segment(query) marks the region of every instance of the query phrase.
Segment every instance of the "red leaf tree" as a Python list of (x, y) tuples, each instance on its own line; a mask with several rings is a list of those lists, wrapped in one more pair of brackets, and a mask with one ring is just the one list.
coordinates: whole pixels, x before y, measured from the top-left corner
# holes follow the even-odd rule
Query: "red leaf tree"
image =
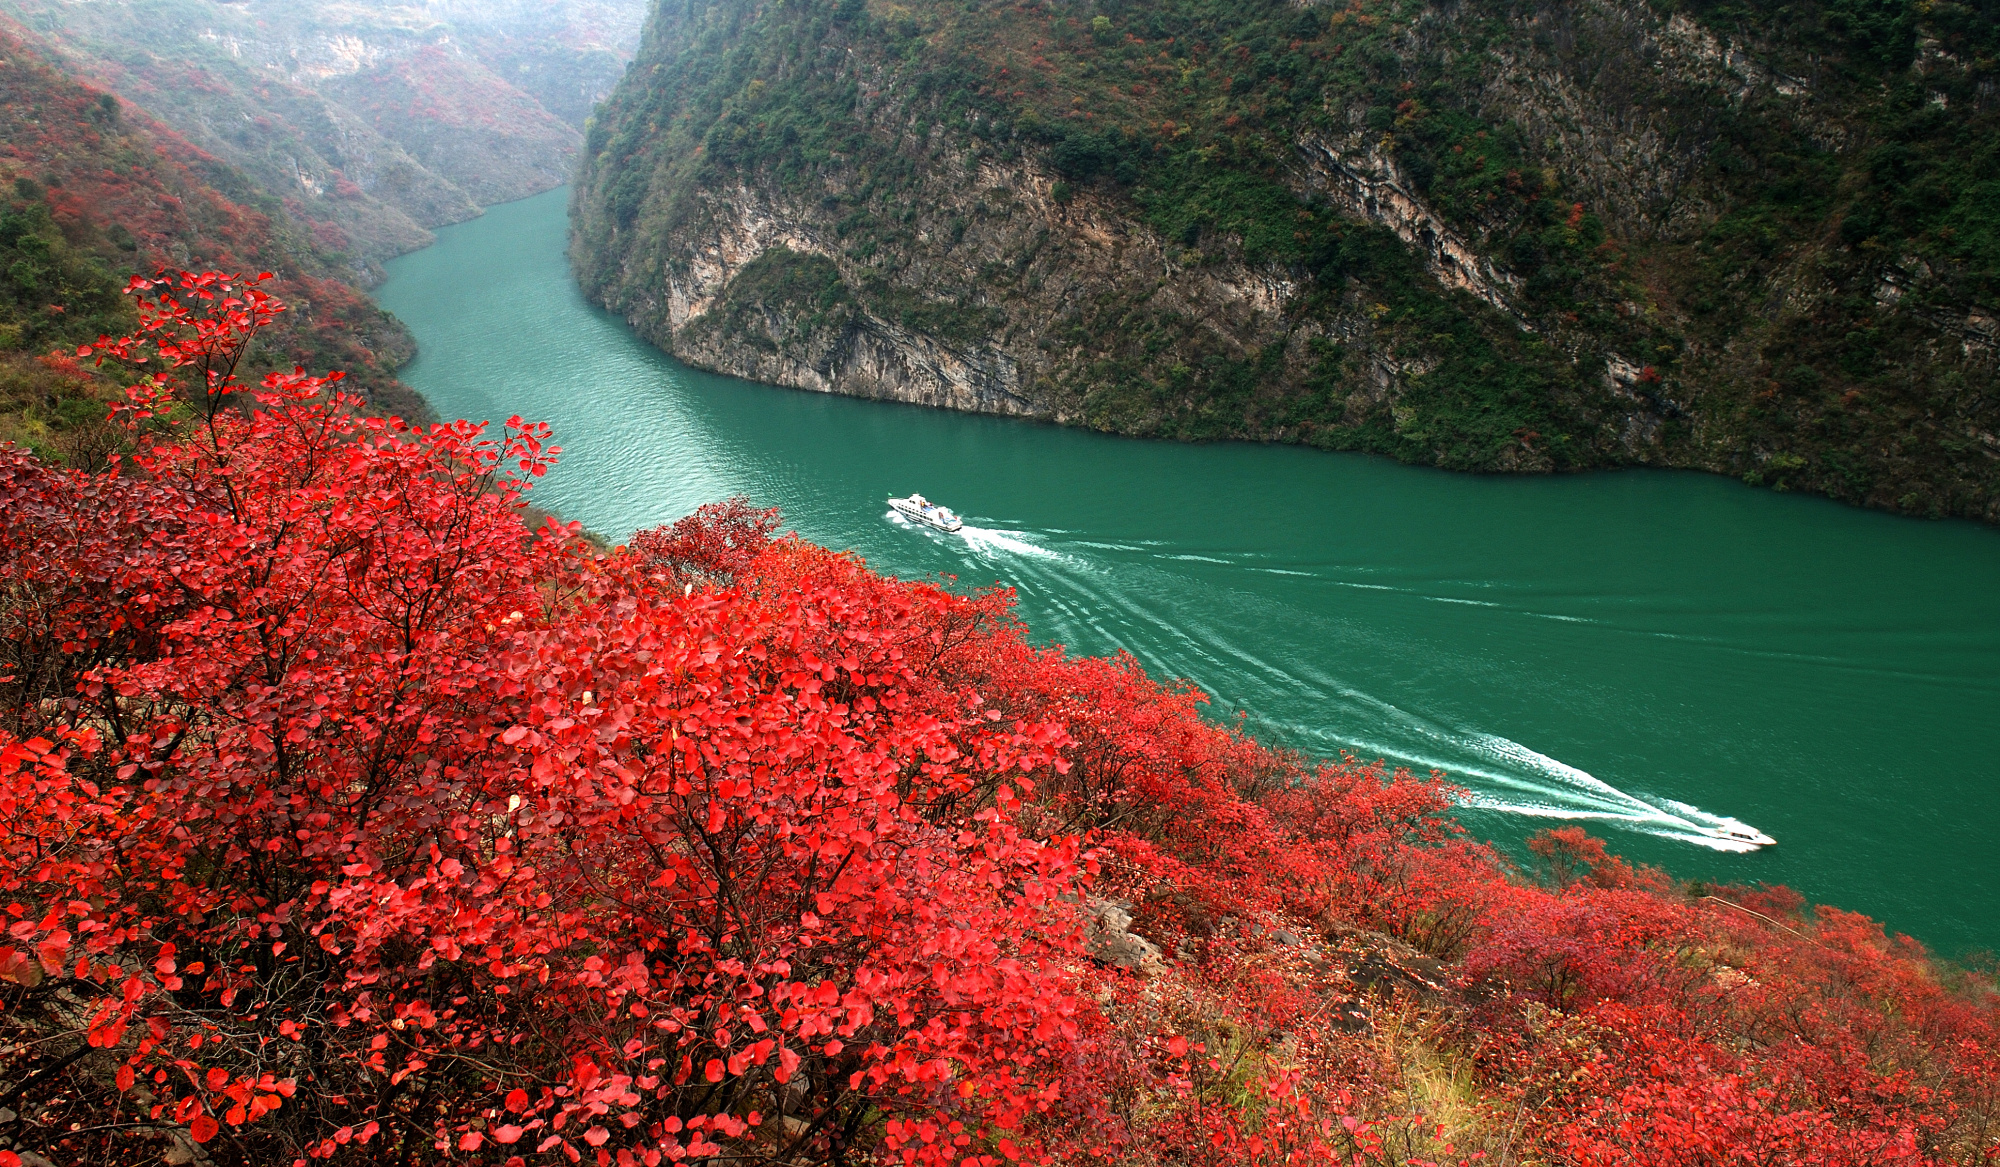
[[(146, 306), (147, 328), (102, 350), (158, 369), (128, 395), (138, 454), (94, 477), (0, 454), (0, 565), (7, 592), (2, 887), (12, 901), (9, 1026), (33, 1041), (7, 1056), (36, 1091), (42, 1127), (76, 1113), (252, 1162), (478, 1153), (698, 1158), (725, 1144), (777, 1160), (885, 1147), (950, 1162), (1046, 1109), (1049, 1051), (1076, 1030), (1063, 976), (1083, 860), (1076, 840), (1026, 838), (1011, 819), (1008, 781), (1053, 762), (1058, 728), (986, 717), (974, 694), (929, 677), (900, 645), (964, 602), (939, 589), (903, 590), (862, 572), (805, 572), (779, 593), (669, 586), (641, 555), (595, 556), (567, 529), (523, 527), (518, 494), (551, 454), (544, 429), (512, 421), (496, 440), (467, 423), (421, 429), (357, 415), (326, 378), (271, 377), (250, 412), (222, 408), (241, 349), (280, 307), (236, 277), (182, 275)], [(146, 430), (193, 399), (200, 424), (185, 438)]]
[(90, 353), (140, 371), (117, 415), (133, 450), (99, 473), (57, 468), (0, 447), (0, 1112), (0, 1167), (51, 1162), (645, 1163), (1262, 1164), (1304, 1167), (1516, 1161), (1656, 1165), (1973, 1163), (2000, 1145), (1993, 989), (1868, 921), (1774, 889), (1691, 888), (1626, 864), (1576, 827), (1537, 836), (1532, 880), (1459, 831), (1443, 779), (1274, 751), (1205, 715), (1199, 691), (1149, 679), (1131, 658), (1081, 659), (1032, 643), (1007, 594), (897, 581), (777, 531), (776, 515), (733, 499), (603, 554), (562, 524), (527, 527), (522, 493), (556, 455), (544, 426), (412, 425), (358, 415), (335, 377), (293, 372), (238, 384), (243, 349), (283, 310), (255, 278), (168, 272), (136, 284), (142, 327)]

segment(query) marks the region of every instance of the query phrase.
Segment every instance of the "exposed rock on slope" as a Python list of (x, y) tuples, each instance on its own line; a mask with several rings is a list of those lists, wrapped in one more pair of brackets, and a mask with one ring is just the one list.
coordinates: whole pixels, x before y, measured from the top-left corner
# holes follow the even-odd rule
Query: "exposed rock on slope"
[(432, 173), (445, 177), (473, 203), (482, 206), (509, 201), (558, 186), (567, 180), (575, 160), (578, 132), (473, 58), (459, 54), (446, 45), (430, 45), (365, 71), (326, 80), (319, 91), (399, 144)]
[(1999, 32), (1973, 6), (1876, 0), (1734, 5), (1598, 0), (1577, 4), (1367, 2), (1336, 10), (1277, 2), (1047, 5), (661, 0), (634, 65), (589, 132), (575, 206), (577, 268), (588, 290), (666, 348), (699, 365), (783, 384), (1182, 438), (1245, 437), (1375, 451), (1452, 468), (1533, 471), (1631, 463), (1700, 467), (1896, 510), (2000, 519), (2000, 229), (1984, 207), (2000, 195)]

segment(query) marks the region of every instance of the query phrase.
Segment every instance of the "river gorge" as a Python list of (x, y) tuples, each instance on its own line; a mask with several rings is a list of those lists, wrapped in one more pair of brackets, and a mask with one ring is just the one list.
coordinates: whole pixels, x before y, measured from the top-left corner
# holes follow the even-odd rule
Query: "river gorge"
[[(964, 586), (1009, 585), (1036, 637), (1088, 653), (1131, 652), (1155, 675), (1186, 677), (1264, 740), (1331, 757), (1343, 751), (1444, 772), (1468, 791), (1463, 822), (1507, 847), (1560, 818), (1583, 823), (1627, 857), (1710, 881), (1788, 883), (1812, 898), (1868, 913), (1950, 955), (2000, 946), (2000, 893), (1990, 843), (2000, 823), (2000, 532), (1966, 523), (1902, 519), (1696, 473), (1645, 471), (1521, 477), (1462, 475), (1288, 447), (1136, 441), (1045, 425), (772, 388), (695, 371), (660, 353), (582, 297), (566, 260), (566, 193), (558, 189), (440, 231), (436, 245), (393, 261), (379, 300), (414, 332), (422, 353), (401, 375), (445, 417), (547, 419), (565, 453), (533, 500), (615, 540), (735, 493), (783, 510), (787, 528), (902, 577), (951, 574)], [(890, 517), (884, 499), (917, 490), (967, 516), (962, 538), (911, 528)], [(1772, 834), (1779, 846), (1740, 854), (1702, 831), (1733, 820)]]

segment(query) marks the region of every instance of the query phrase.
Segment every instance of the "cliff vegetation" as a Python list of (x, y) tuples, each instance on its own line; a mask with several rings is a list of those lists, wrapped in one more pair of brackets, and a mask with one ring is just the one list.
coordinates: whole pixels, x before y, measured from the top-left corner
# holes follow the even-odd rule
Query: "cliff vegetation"
[(98, 467), (121, 439), (105, 417), (115, 387), (73, 357), (76, 347), (128, 331), (134, 320), (123, 290), (129, 277), (188, 262), (268, 270), (297, 309), (259, 343), (244, 371), (337, 365), (350, 370), (349, 388), (381, 410), (426, 418), (428, 409), (392, 375), (415, 351), (406, 330), (355, 289), (353, 272), (313, 229), (235, 169), (191, 146), (139, 109), (64, 73), (33, 42), (0, 28), (0, 439), (29, 447), (48, 459)]
[(802, 387), (1033, 416), (1137, 435), (1291, 441), (1461, 469), (1539, 471), (1633, 464), (1698, 467), (1901, 512), (2000, 519), (2000, 240), (1992, 213), (2000, 186), (1999, 22), (1990, 0), (1647, 0), (1282, 3), (1277, 0), (1089, 0), (1079, 5), (993, 0), (659, 0), (635, 65), (589, 127), (575, 203), (576, 266), (589, 292), (693, 364)]

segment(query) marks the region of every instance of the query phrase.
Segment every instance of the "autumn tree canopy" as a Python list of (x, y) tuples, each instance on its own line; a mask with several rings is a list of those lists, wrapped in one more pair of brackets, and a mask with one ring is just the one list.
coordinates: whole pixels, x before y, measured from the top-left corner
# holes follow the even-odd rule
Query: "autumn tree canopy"
[[(1202, 717), (1199, 693), (1149, 679), (1130, 658), (1073, 658), (1030, 641), (1005, 594), (886, 579), (852, 557), (776, 535), (777, 516), (736, 500), (600, 553), (572, 526), (523, 524), (522, 494), (557, 456), (544, 426), (411, 425), (358, 414), (333, 377), (277, 373), (252, 390), (234, 379), (243, 348), (284, 309), (255, 278), (170, 272), (133, 285), (141, 327), (81, 354), (134, 381), (117, 413), (129, 449), (99, 473), (0, 449), (0, 849), (0, 1167), (37, 1162), (394, 1163), (1313, 1164), (1558, 1161), (1591, 1164), (1909, 1164), (1982, 1161), (1996, 1144), (1992, 997), (1869, 922), (1766, 889), (1694, 894), (1575, 832), (1545, 837), (1540, 882), (1457, 830), (1440, 780), (1276, 752)], [(1111, 933), (1144, 961), (1108, 956)]]

